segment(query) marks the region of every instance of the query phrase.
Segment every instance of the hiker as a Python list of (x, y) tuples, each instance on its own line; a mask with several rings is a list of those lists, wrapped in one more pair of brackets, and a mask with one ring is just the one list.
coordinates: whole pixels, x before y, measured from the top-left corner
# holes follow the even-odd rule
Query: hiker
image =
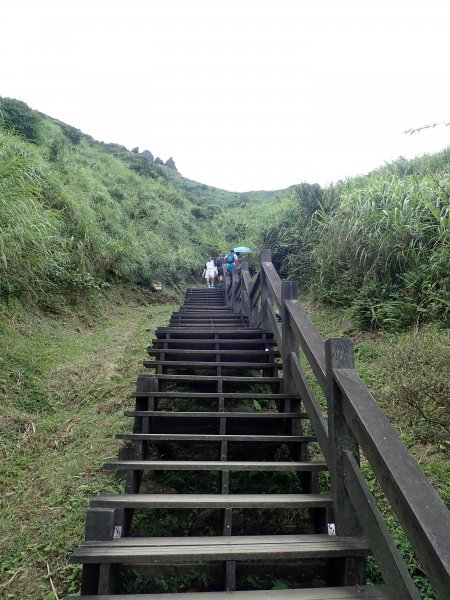
[(214, 262), (217, 269), (218, 283), (222, 283), (224, 274), (223, 269), (224, 259), (223, 252), (219, 252), (217, 257)]
[(202, 277), (206, 279), (207, 287), (210, 288), (214, 288), (214, 280), (217, 268), (212, 260), (211, 256), (207, 256), (207, 261), (204, 266)]
[(226, 259), (226, 265), (227, 271), (231, 271), (235, 269), (236, 268), (236, 264), (237, 256), (232, 248), (227, 254)]

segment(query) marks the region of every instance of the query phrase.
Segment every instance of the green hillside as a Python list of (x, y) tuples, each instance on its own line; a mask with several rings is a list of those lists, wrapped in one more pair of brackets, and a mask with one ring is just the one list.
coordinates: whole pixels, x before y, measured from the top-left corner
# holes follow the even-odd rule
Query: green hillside
[(229, 242), (224, 239), (219, 219), (212, 221), (227, 206), (238, 201), (234, 194), (190, 182), (169, 168), (156, 165), (118, 145), (98, 142), (74, 128), (31, 110), (23, 103), (16, 100), (2, 99), (0, 105), (0, 291), (3, 297), (20, 297), (24, 295), (48, 303), (75, 300), (82, 294), (116, 282), (145, 284), (157, 280), (172, 286), (182, 284), (198, 272), (206, 254), (227, 248)]
[[(200, 270), (206, 255), (240, 244), (252, 247), (249, 262), (256, 270), (260, 248), (272, 248), (273, 262), (284, 279), (298, 280), (304, 305), (323, 337), (352, 335), (359, 373), (447, 505), (450, 500), (449, 481), (448, 326), (450, 303), (450, 149), (413, 160), (400, 159), (366, 175), (322, 187), (316, 184), (298, 183), (285, 190), (233, 193), (192, 181), (167, 167), (157, 165), (119, 145), (101, 143), (71, 126), (29, 109), (22, 101), (0, 98), (0, 445), (0, 492), (4, 500), (0, 507), (0, 538), (5, 551), (0, 564), (0, 595), (7, 600), (47, 600), (79, 590), (79, 567), (68, 564), (69, 554), (82, 537), (88, 499), (99, 492), (119, 492), (123, 483), (112, 473), (101, 471), (101, 465), (116, 454), (121, 443), (112, 436), (129, 426), (122, 415), (153, 329), (167, 322), (187, 284), (201, 285)], [(381, 499), (380, 504), (424, 599), (435, 599), (409, 545)], [(175, 578), (159, 582), (173, 589), (181, 583)], [(151, 292), (151, 282), (162, 281), (162, 292)], [(376, 583), (378, 575), (369, 563), (369, 578)]]

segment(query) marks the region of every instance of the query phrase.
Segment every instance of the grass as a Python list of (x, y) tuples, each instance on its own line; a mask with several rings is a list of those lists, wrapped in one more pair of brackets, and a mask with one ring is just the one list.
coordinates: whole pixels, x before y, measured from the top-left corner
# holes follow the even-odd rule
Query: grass
[[(388, 417), (402, 440), (411, 452), (444, 501), (450, 506), (450, 467), (446, 457), (449, 449), (448, 442), (444, 444), (431, 436), (424, 437), (422, 424), (410, 418), (411, 408), (406, 409), (401, 400), (402, 386), (396, 385), (399, 370), (398, 357), (413, 336), (432, 351), (436, 359), (439, 351), (441, 365), (445, 364), (449, 338), (449, 330), (435, 325), (426, 325), (412, 332), (395, 333), (351, 330), (351, 324), (348, 320), (348, 310), (331, 309), (307, 299), (303, 304), (316, 328), (324, 339), (350, 334), (354, 342), (356, 368), (367, 387)], [(419, 354), (415, 354), (416, 372), (421, 368), (421, 356), (424, 362), (424, 367), (430, 368), (429, 357), (424, 357), (425, 350)], [(438, 374), (441, 384), (441, 389), (445, 394), (444, 382), (448, 381), (445, 369), (436, 364), (434, 370), (439, 370)], [(433, 375), (428, 371), (428, 379)]]
[(0, 509), (0, 543), (2, 550), (0, 573), (0, 596), (8, 600), (46, 600), (54, 597), (52, 583), (60, 596), (78, 590), (78, 567), (69, 564), (68, 557), (75, 546), (83, 539), (85, 516), (89, 498), (101, 492), (121, 492), (122, 484), (115, 474), (101, 472), (103, 461), (116, 456), (120, 444), (113, 435), (129, 426), (121, 412), (128, 403), (127, 396), (131, 393), (152, 331), (167, 322), (174, 305), (149, 304), (143, 296), (113, 290), (104, 295), (95, 315), (68, 314), (50, 318), (36, 311), (29, 314), (19, 307), (3, 311), (1, 325), (4, 348), (2, 370), (13, 374), (0, 387), (2, 409), (0, 438), (2, 495), (4, 499)]

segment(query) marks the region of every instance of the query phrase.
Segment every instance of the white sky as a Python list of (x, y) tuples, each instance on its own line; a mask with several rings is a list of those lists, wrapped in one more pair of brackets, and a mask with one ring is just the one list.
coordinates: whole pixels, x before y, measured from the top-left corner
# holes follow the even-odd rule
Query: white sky
[(450, 4), (448, 0), (55, 0), (2, 0), (0, 14), (0, 96), (19, 98), (33, 108), (72, 125), (100, 140), (148, 150), (165, 160), (172, 155), (181, 173), (191, 179), (233, 191), (283, 188), (302, 181), (326, 183), (368, 171), (400, 156), (409, 157), (442, 149), (450, 143), (450, 127), (441, 126), (411, 136), (402, 134), (407, 129), (450, 120), (450, 55), (449, 50)]

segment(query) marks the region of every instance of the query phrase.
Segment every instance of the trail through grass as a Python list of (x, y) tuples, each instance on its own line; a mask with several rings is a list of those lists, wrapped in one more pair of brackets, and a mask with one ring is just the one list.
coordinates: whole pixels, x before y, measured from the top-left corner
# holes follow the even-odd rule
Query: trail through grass
[(157, 326), (166, 324), (174, 305), (146, 304), (139, 296), (125, 297), (111, 293), (94, 319), (84, 320), (71, 316), (50, 319), (40, 314), (6, 311), (0, 324), (4, 350), (0, 380), (0, 450), (2, 457), (0, 477), (3, 500), (0, 509), (0, 598), (7, 600), (54, 600), (53, 584), (59, 596), (78, 590), (78, 567), (68, 564), (69, 554), (84, 536), (85, 515), (89, 498), (101, 492), (120, 492), (121, 483), (115, 474), (100, 471), (104, 460), (116, 456), (121, 442), (113, 438), (115, 434), (129, 425), (122, 413), (142, 366), (146, 346)]

